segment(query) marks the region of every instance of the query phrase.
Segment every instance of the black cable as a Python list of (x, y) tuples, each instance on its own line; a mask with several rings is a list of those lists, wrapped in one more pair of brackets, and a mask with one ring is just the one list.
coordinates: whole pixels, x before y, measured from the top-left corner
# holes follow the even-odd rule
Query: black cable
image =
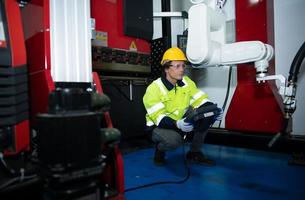
[(16, 175), (16, 171), (7, 165), (6, 161), (4, 160), (4, 156), (2, 152), (0, 152), (0, 164), (1, 170), (2, 168), (4, 172), (10, 176), (14, 176)]
[(3, 154), (4, 153), (0, 152), (0, 162), (2, 167), (10, 176), (14, 176), (15, 177), (11, 178), (7, 181), (3, 183), (1, 183), (0, 188), (0, 192), (1, 192), (11, 186), (14, 187), (15, 184), (19, 184), (25, 182), (34, 178), (37, 178), (37, 176), (36, 174), (32, 175), (27, 175), (25, 174), (25, 170), (24, 168), (20, 168), (20, 171), (16, 171), (8, 166), (4, 159)]
[(290, 83), (290, 81), (296, 84), (297, 80), (301, 65), (304, 59), (305, 55), (305, 42), (303, 42), (303, 43), (299, 49), (295, 57), (294, 58), (290, 68), (288, 80)]
[(182, 147), (184, 162), (187, 173), (187, 175), (182, 180), (176, 181), (163, 181), (155, 182), (147, 184), (134, 187), (126, 189), (125, 189), (124, 193), (131, 191), (144, 188), (153, 186), (157, 185), (166, 184), (181, 184), (185, 182), (189, 179), (190, 175), (190, 169), (187, 163), (187, 161), (185, 155), (185, 144), (184, 141)]
[[(231, 82), (232, 66), (229, 66), (229, 68), (228, 81), (226, 94), (223, 106), (222, 105), (222, 110), (224, 111), (226, 107), (229, 95)], [(223, 120), (220, 120), (218, 128), (220, 128), (222, 121)]]
[(287, 129), (293, 113), (294, 113), (296, 108), (297, 107), (293, 106), (294, 102), (294, 98), (296, 97), (296, 89), (299, 71), (300, 71), (300, 68), (305, 56), (305, 43), (304, 41), (294, 58), (289, 71), (288, 84), (288, 86), (292, 85), (295, 87), (293, 88), (294, 92), (293, 95), (289, 96), (289, 99), (290, 103), (288, 105), (287, 101), (284, 101), (284, 107), (285, 115), (289, 115), (288, 116), (284, 118), (283, 126), (281, 132), (277, 133), (271, 140), (268, 144), (268, 147), (271, 148), (282, 136), (286, 136), (288, 133)]
[(32, 175), (30, 176), (18, 177), (12, 178), (4, 183), (3, 182), (0, 186), (0, 193), (13, 188), (19, 186), (19, 184), (32, 184), (32, 183), (37, 181), (40, 180), (38, 176), (36, 175)]

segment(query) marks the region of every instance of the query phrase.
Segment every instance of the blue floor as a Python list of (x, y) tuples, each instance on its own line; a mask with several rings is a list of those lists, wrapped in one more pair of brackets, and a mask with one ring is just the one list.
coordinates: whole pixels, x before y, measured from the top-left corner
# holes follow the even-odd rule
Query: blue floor
[[(157, 185), (152, 187), (126, 192), (125, 196), (127, 200), (134, 200), (143, 199), (147, 200), (166, 199), (187, 199), (226, 200), (253, 199), (257, 200), (272, 199), (280, 200), (284, 199), (295, 200), (305, 200), (305, 167), (300, 166), (288, 165), (289, 155), (269, 152), (265, 152), (239, 148), (226, 147), (222, 146), (206, 144), (204, 147), (205, 152), (208, 156), (216, 161), (216, 166), (210, 167), (194, 165), (190, 165), (190, 170), (191, 174), (189, 180), (182, 184)], [(186, 171), (183, 159), (183, 148), (178, 149), (167, 153), (167, 165), (162, 167), (154, 166), (152, 159), (154, 151), (153, 149), (146, 149), (127, 154), (123, 156), (124, 161), (125, 185), (125, 189), (141, 185), (159, 181), (178, 181), (183, 179), (186, 175)]]

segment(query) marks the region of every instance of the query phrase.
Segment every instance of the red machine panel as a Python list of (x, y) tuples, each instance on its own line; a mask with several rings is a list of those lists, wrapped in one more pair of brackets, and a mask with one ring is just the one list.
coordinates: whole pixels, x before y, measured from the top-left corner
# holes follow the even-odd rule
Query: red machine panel
[(49, 8), (49, 0), (31, 0), (29, 4), (22, 9), (22, 16), (24, 27), (25, 38), (26, 42), (27, 58), (29, 72), (30, 84), (30, 88), (31, 116), (31, 124), (35, 123), (35, 117), (38, 112), (44, 113), (47, 112), (48, 96), (51, 91), (55, 89), (54, 83), (52, 79), (50, 71), (51, 67), (50, 59), (50, 31)]
[[(283, 118), (280, 106), (277, 102), (275, 97), (272, 92), (274, 84), (266, 83), (262, 83), (258, 84), (255, 79), (256, 73), (254, 66), (248, 64), (238, 65), (238, 84), (230, 105), (226, 118), (226, 128), (230, 130), (258, 132), (265, 133), (276, 133), (280, 131), (282, 127)], [(250, 1), (236, 0), (236, 34), (237, 41), (255, 40), (259, 40), (265, 43), (268, 43), (274, 46), (273, 41), (273, 8), (272, 10), (273, 1), (267, 0), (258, 1), (254, 3)], [(274, 73), (274, 63), (270, 63), (269, 74)]]
[(5, 6), (8, 25), (8, 29), (10, 37), (10, 46), (12, 54), (12, 67), (16, 67), (25, 65), (26, 61), (26, 54), (24, 42), (23, 29), (21, 19), (20, 11), (18, 6), (16, 6), (16, 2), (9, 1), (5, 1)]
[(50, 70), (50, 33), (49, 10), (49, 0), (31, 0), (27, 6), (22, 9), (22, 18), (24, 26), (24, 33), (26, 42), (27, 58), (30, 73), (36, 73), (40, 72), (44, 70)]
[(13, 132), (14, 136), (13, 135), (14, 141), (14, 149), (9, 149), (5, 151), (5, 155), (14, 155), (20, 152), (29, 150), (30, 149), (29, 145), (30, 141), (29, 126), (29, 121), (27, 120), (24, 121), (14, 126)]
[(4, 148), (5, 155), (12, 155), (20, 153), (22, 151), (29, 150), (30, 137), (29, 128), (29, 123), (27, 113), (27, 102), (28, 97), (27, 92), (26, 55), (23, 30), (21, 19), (20, 9), (17, 1), (8, 0), (4, 1), (1, 1), (1, 9), (0, 13), (4, 12), (5, 19), (1, 22), (7, 26), (7, 30), (4, 30), (8, 37), (6, 42), (0, 46), (9, 48), (2, 52), (9, 51), (9, 58), (7, 57), (3, 60), (10, 60), (6, 64), (0, 65), (0, 74), (1, 78), (0, 91), (0, 100), (2, 100), (2, 105), (0, 105), (2, 109), (9, 108), (12, 110), (6, 114), (1, 113), (0, 121), (2, 126), (0, 126), (0, 134), (2, 133), (1, 129), (9, 130), (9, 136), (11, 140), (7, 149)]
[(123, 29), (123, 0), (91, 0), (91, 12), (92, 18), (95, 18), (96, 26), (96, 30), (99, 31), (106, 32), (107, 34), (108, 47), (113, 48), (129, 50), (133, 41), (135, 45), (138, 52), (149, 53), (150, 51), (150, 43), (142, 39), (132, 38), (133, 37), (124, 36)]

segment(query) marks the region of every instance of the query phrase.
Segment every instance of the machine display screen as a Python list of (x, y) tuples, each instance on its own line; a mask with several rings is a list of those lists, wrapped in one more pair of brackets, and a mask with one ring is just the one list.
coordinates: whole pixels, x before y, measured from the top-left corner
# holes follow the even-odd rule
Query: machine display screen
[(5, 35), (4, 26), (2, 18), (2, 14), (1, 5), (0, 6), (0, 48), (6, 48), (6, 40)]

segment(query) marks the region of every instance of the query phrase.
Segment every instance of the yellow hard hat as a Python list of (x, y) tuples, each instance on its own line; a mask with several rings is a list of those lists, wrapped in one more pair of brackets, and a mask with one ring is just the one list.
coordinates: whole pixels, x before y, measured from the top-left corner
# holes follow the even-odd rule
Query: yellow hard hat
[(187, 61), (187, 59), (185, 55), (181, 49), (177, 47), (174, 47), (167, 49), (165, 52), (161, 61), (161, 65), (164, 65), (166, 62), (171, 61), (177, 60), (182, 61)]

